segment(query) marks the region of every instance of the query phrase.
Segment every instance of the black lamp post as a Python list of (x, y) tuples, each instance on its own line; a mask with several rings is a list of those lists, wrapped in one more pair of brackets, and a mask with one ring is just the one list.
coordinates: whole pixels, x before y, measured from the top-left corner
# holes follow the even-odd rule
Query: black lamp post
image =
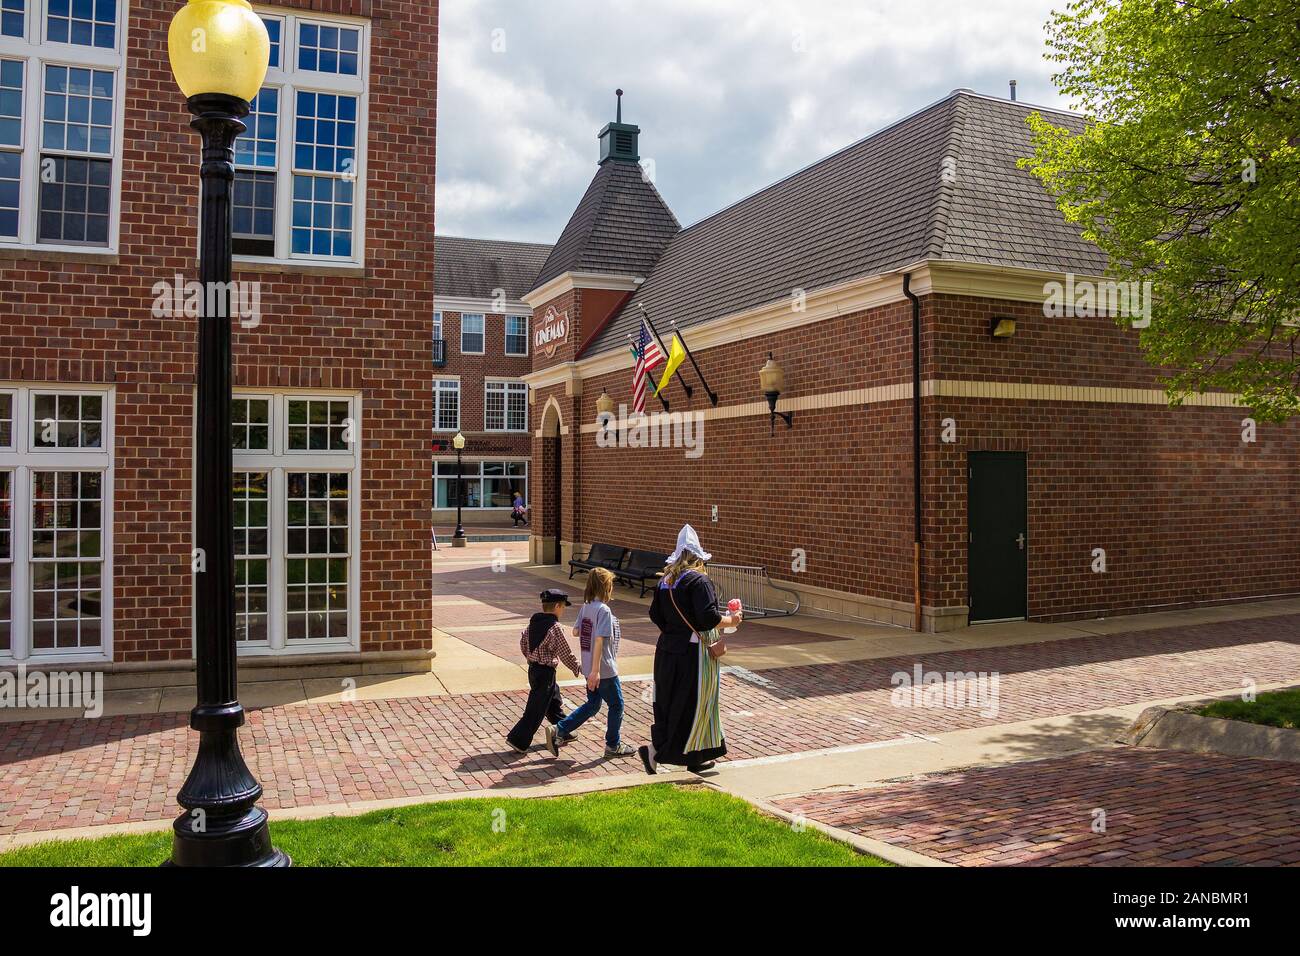
[(458, 433), (452, 441), (457, 453), (457, 476), (456, 489), (457, 511), (457, 523), (452, 540), (453, 547), (466, 547), (467, 541), (462, 522), (462, 501), (463, 497), (462, 464), (462, 452), (467, 442), (462, 433)]
[(265, 75), (270, 49), (265, 27), (245, 0), (192, 1), (174, 17), (168, 37), (172, 69), (194, 115), (190, 125), (201, 134), (199, 278), (205, 293), (198, 333), (197, 410), (195, 437), (195, 543), (200, 552), (194, 594), (197, 701), (189, 725), (201, 735), (194, 764), (177, 798), (186, 812), (175, 820), (171, 864), (179, 866), (289, 866), (289, 858), (271, 844), (266, 811), (256, 805), (263, 790), (244, 762), (236, 733), (245, 718), (238, 696), (234, 594), (229, 285), (231, 274), (231, 188), (234, 177), (234, 139), (246, 129), (242, 120)]

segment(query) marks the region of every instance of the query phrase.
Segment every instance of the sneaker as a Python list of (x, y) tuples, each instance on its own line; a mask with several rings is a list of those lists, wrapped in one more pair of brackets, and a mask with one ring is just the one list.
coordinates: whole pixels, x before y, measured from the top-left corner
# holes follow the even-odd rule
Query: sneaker
[(629, 756), (637, 752), (634, 748), (624, 743), (620, 743), (614, 747), (606, 746), (604, 752), (606, 757), (620, 757)]
[(713, 769), (715, 766), (715, 761), (709, 761), (704, 763), (691, 765), (687, 767), (687, 771), (694, 773), (701, 773), (705, 771)]
[(643, 745), (638, 748), (638, 752), (642, 760), (645, 770), (648, 775), (657, 775), (657, 768), (654, 751), (651, 746)]
[(576, 740), (576, 735), (570, 734), (561, 734), (557, 732), (557, 737), (556, 737), (558, 744), (563, 745), (567, 744)]
[(523, 754), (527, 753), (527, 748), (521, 747), (510, 740), (506, 738), (507, 743), (516, 753)]
[(548, 725), (544, 728), (545, 732), (546, 749), (554, 756), (558, 758), (559, 750), (557, 740), (557, 732), (554, 725)]

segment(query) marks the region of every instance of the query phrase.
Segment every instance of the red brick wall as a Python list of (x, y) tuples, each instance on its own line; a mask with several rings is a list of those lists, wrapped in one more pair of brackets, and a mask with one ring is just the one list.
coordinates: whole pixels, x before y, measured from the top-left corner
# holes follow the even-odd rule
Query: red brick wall
[[(140, 0), (131, 4), (128, 33), (120, 246), (116, 258), (87, 254), (66, 262), (43, 253), (5, 250), (0, 260), (0, 381), (112, 383), (116, 386), (114, 644), (116, 660), (130, 661), (190, 658), (191, 435), (195, 347), (194, 320), (152, 318), (152, 283), (180, 273), (195, 279), (198, 140), (168, 66), (165, 34), (177, 4)], [(437, 35), (438, 4), (393, 0), (315, 0), (282, 6), (372, 16), (365, 275), (236, 272), (235, 279), (261, 279), (261, 327), (233, 331), (236, 384), (358, 389), (363, 401), (361, 614), (362, 650), (422, 649), (429, 645), (431, 572), (428, 559), (430, 482), (429, 457)]]
[[(446, 363), (444, 367), (436, 369), (436, 376), (458, 376), (460, 381), (461, 429), (469, 442), (465, 454), (475, 459), (497, 455), (529, 457), (531, 453), (531, 439), (527, 433), (484, 433), (485, 380), (489, 378), (521, 379), (532, 370), (531, 319), (530, 324), (530, 355), (513, 357), (504, 353), (505, 331), (505, 315), (485, 312), (484, 354), (462, 354), (461, 349), (461, 313), (443, 310), (442, 325)], [(535, 431), (534, 409), (529, 407), (529, 431)], [(452, 433), (438, 432), (437, 437), (446, 437)]]

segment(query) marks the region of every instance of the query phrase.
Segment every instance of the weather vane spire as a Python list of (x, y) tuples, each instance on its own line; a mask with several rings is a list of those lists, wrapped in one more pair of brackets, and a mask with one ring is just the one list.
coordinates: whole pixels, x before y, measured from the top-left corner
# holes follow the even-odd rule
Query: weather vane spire
[(620, 123), (622, 122), (621, 115), (621, 99), (623, 95), (623, 89), (616, 89), (617, 106), (616, 109), (616, 122)]

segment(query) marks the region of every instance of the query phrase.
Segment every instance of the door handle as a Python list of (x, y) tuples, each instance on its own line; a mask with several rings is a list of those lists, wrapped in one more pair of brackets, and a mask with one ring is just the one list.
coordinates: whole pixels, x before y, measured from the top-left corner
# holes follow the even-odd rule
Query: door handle
[(1025, 547), (1026, 536), (1025, 536), (1024, 532), (1021, 532), (1016, 539), (1019, 549), (1023, 551)]

